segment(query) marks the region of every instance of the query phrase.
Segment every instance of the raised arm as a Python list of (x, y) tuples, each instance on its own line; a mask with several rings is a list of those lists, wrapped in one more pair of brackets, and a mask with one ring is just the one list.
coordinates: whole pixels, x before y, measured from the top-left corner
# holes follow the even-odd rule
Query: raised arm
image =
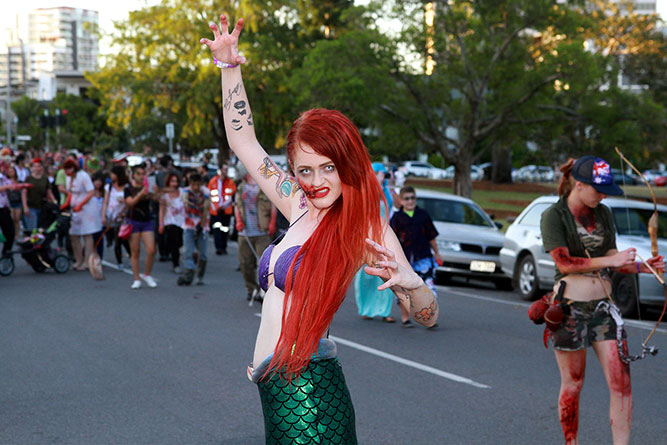
[(213, 41), (203, 38), (199, 42), (207, 45), (211, 51), (215, 63), (221, 70), (223, 114), (226, 134), (231, 148), (263, 191), (280, 211), (290, 220), (293, 199), (299, 198), (300, 187), (294, 178), (288, 175), (273, 162), (256, 138), (253, 119), (246, 92), (243, 83), (240, 65), (246, 62), (245, 58), (238, 54), (238, 41), (243, 25), (243, 19), (239, 19), (231, 33), (228, 32), (229, 27), (226, 15), (220, 15), (221, 29), (214, 22), (209, 25), (215, 37)]

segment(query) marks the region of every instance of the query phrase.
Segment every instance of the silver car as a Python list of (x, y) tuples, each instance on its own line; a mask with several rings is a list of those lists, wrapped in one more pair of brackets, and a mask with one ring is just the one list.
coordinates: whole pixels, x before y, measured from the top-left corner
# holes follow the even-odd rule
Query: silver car
[[(540, 227), (541, 215), (549, 206), (558, 201), (558, 196), (541, 196), (526, 207), (506, 231), (504, 245), (500, 252), (500, 260), (503, 271), (511, 278), (521, 297), (525, 300), (532, 300), (538, 297), (542, 291), (550, 290), (554, 285), (555, 264), (550, 254), (546, 253), (543, 247)], [(653, 203), (621, 198), (607, 198), (601, 202), (611, 209), (616, 227), (616, 242), (619, 250), (635, 247), (639, 256), (646, 260), (651, 257), (647, 226), (647, 222), (653, 211)], [(639, 304), (654, 305), (662, 305), (665, 297), (663, 289), (651, 274), (628, 274), (614, 273), (612, 277), (614, 299), (623, 315), (628, 316), (636, 315)], [(667, 206), (659, 205), (659, 252), (665, 252), (667, 248)]]
[(437, 268), (438, 281), (445, 282), (453, 275), (493, 281), (499, 289), (508, 289), (512, 286), (510, 281), (501, 270), (499, 260), (499, 252), (503, 245), (503, 234), (499, 229), (500, 223), (496, 224), (475, 202), (467, 198), (428, 190), (420, 189), (416, 191), (417, 197), (417, 205), (428, 212), (439, 234), (436, 240), (440, 254), (443, 260), (443, 265)]

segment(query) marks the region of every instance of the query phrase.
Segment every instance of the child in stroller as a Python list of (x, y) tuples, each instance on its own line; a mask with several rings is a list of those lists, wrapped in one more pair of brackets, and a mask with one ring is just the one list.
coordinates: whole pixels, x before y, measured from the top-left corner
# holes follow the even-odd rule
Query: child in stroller
[(68, 233), (71, 216), (68, 211), (61, 211), (57, 205), (49, 203), (43, 207), (44, 224), (49, 226), (45, 229), (36, 229), (17, 241), (19, 249), (11, 251), (0, 259), (0, 275), (6, 276), (13, 273), (15, 266), (12, 254), (18, 254), (37, 272), (43, 272), (51, 268), (58, 273), (68, 272), (70, 265), (69, 257), (58, 249), (54, 249), (51, 245), (58, 235)]

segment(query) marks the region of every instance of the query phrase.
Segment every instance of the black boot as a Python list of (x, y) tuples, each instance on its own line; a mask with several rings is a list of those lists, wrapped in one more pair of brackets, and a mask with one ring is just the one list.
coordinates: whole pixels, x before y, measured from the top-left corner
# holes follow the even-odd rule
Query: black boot
[(194, 269), (185, 269), (183, 275), (178, 278), (177, 285), (181, 286), (185, 285), (189, 285), (192, 283), (194, 276), (195, 272)]
[(197, 280), (196, 284), (198, 285), (202, 285), (204, 284), (203, 279), (203, 277), (205, 273), (207, 262), (206, 260), (200, 260), (198, 264), (197, 273)]

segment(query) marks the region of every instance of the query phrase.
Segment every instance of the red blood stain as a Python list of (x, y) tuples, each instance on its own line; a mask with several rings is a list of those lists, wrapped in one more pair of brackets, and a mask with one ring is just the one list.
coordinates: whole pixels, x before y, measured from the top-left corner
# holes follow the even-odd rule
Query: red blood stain
[(310, 198), (314, 198), (315, 194), (316, 188), (310, 185), (305, 184), (299, 180), (298, 182), (301, 187), (306, 195)]
[[(610, 391), (620, 394), (622, 398), (622, 411), (627, 403), (625, 403), (626, 397), (630, 402), (632, 394), (630, 374), (630, 369), (629, 365), (622, 362), (617, 351), (617, 344), (614, 342), (608, 342), (609, 354), (608, 353), (609, 359), (608, 365), (610, 377)], [(627, 341), (623, 341), (623, 348), (624, 354), (628, 354), (627, 345)]]
[(577, 267), (587, 266), (591, 263), (589, 258), (575, 257), (570, 256), (568, 247), (559, 247), (552, 250), (551, 253), (558, 268), (561, 272), (565, 272), (564, 269), (570, 270), (573, 267), (579, 268)]
[(578, 389), (567, 389), (562, 392), (559, 402), (559, 412), (561, 425), (566, 443), (567, 444), (576, 442), (578, 431), (579, 391)]
[(584, 206), (583, 207), (572, 212), (573, 215), (578, 222), (591, 234), (595, 228), (596, 224), (595, 216), (592, 209), (588, 207)]

